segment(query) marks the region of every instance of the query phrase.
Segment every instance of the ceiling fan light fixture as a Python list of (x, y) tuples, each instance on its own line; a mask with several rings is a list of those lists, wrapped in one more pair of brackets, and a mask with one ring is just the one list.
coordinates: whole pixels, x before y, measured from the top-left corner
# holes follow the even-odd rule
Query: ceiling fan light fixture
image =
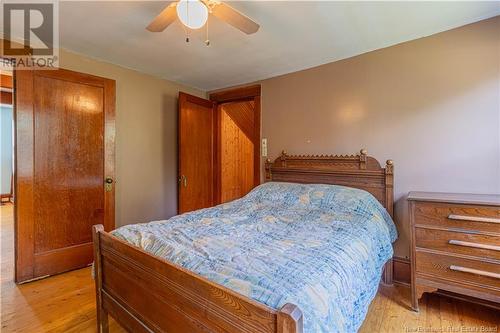
[(177, 15), (182, 24), (191, 29), (198, 29), (202, 27), (206, 24), (208, 17), (208, 9), (205, 4), (198, 0), (179, 0), (176, 7)]

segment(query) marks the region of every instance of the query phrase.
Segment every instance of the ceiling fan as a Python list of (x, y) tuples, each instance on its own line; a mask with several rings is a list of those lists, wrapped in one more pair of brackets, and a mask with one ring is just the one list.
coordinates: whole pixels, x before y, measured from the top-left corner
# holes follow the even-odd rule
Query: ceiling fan
[[(214, 0), (179, 0), (170, 3), (162, 11), (146, 28), (150, 32), (161, 32), (165, 29), (178, 18), (185, 27), (192, 30), (199, 29), (206, 25), (207, 29), (207, 39), (205, 42), (207, 46), (211, 43), (208, 38), (208, 26), (207, 21), (210, 14), (247, 34), (252, 34), (258, 31), (260, 26), (255, 22), (226, 3)], [(187, 30), (186, 42), (189, 42), (189, 35)]]

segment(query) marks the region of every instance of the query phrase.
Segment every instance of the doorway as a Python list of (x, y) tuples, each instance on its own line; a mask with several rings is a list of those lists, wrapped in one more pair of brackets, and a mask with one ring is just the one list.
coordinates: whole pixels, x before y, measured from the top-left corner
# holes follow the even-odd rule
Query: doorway
[(245, 195), (256, 186), (260, 184), (260, 111), (261, 85), (254, 85), (233, 89), (225, 90), (210, 94), (210, 100), (216, 104), (217, 108), (216, 144), (217, 148), (216, 159), (216, 193), (217, 203), (223, 203), (240, 198)]
[(1, 205), (11, 204), (13, 201), (13, 127), (13, 74), (11, 70), (5, 68), (1, 68), (0, 79), (0, 145), (1, 159), (0, 194)]
[(208, 207), (240, 198), (260, 183), (260, 99), (261, 89), (260, 85), (246, 87), (211, 93), (208, 100), (183, 93), (179, 93), (179, 106), (178, 127), (179, 179), (178, 212), (183, 213), (194, 210)]
[(224, 103), (219, 105), (217, 109), (220, 121), (219, 135), (219, 151), (220, 203), (224, 203), (241, 197), (247, 194), (255, 185), (254, 172), (255, 167), (254, 162), (254, 158), (255, 146), (259, 144), (254, 142), (254, 120), (255, 104), (253, 100), (246, 100)]

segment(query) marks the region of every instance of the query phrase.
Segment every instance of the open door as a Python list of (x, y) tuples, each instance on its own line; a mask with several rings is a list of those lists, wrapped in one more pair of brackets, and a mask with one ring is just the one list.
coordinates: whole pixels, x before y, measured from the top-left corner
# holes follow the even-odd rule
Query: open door
[(14, 72), (15, 87), (14, 91), (15, 107), (15, 199), (15, 281), (21, 282), (86, 266), (93, 261), (92, 240), (92, 225), (103, 224), (108, 231), (114, 228), (114, 144), (115, 81), (65, 70), (21, 70)]
[(214, 197), (215, 144), (215, 106), (214, 102), (184, 93), (180, 92), (179, 97), (178, 122), (178, 146), (179, 152), (178, 169), (179, 173), (178, 212), (183, 213), (207, 207), (213, 206), (215, 202)]

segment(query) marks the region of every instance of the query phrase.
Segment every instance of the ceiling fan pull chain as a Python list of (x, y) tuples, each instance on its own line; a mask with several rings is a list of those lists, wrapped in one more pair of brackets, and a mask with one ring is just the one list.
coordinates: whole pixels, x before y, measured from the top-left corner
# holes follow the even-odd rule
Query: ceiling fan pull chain
[(206, 38), (205, 43), (207, 47), (210, 46), (209, 33), (209, 21), (210, 17), (208, 17), (206, 23)]
[[(190, 1), (188, 0), (186, 6), (186, 12), (187, 22), (189, 22), (189, 9)], [(188, 27), (184, 27), (186, 32), (186, 43), (188, 43), (190, 42), (189, 29)]]
[(185, 36), (185, 39), (186, 43), (189, 43), (190, 41), (189, 29), (188, 28), (184, 28), (186, 38)]

